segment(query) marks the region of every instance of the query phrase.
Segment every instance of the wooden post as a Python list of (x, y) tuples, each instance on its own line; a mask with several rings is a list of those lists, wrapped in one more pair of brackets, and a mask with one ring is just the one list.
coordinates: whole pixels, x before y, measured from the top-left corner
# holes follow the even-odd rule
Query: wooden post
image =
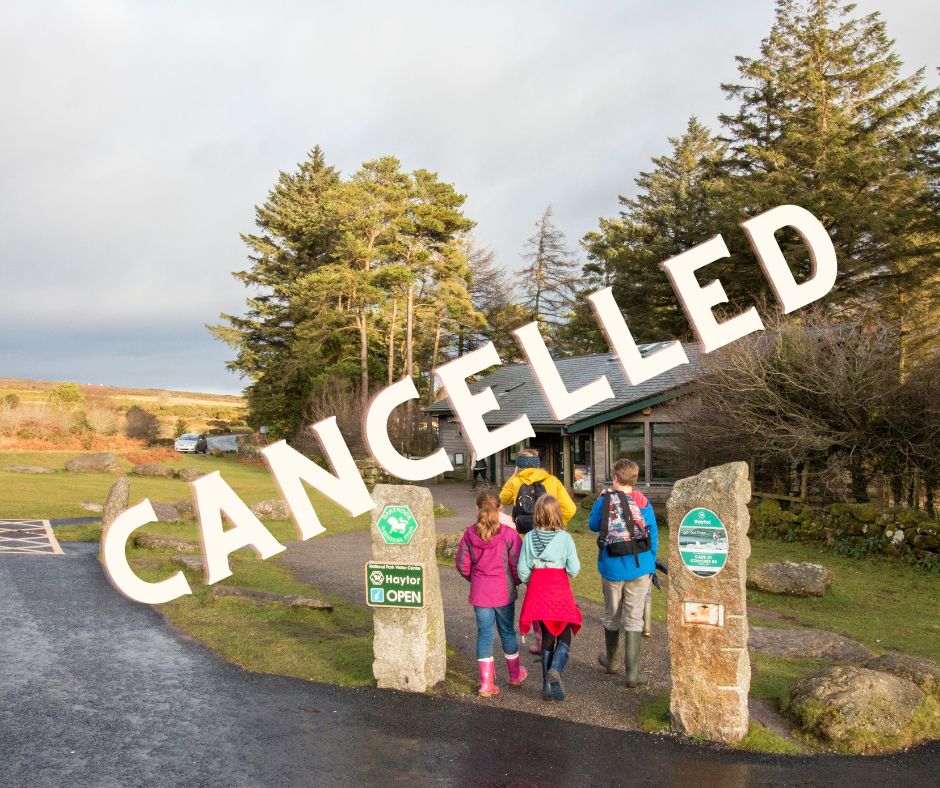
[(562, 454), (563, 472), (564, 484), (569, 493), (573, 493), (573, 472), (571, 458), (571, 436), (563, 433), (562, 442)]
[(808, 496), (808, 494), (809, 460), (804, 459), (801, 475), (800, 500), (801, 503), (806, 503)]

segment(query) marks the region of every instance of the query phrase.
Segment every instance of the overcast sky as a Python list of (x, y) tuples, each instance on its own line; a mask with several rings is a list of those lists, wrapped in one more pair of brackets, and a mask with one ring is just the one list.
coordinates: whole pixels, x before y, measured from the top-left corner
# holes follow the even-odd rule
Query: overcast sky
[[(316, 143), (322, 146), (329, 162), (347, 173), (378, 155), (396, 154), (406, 168), (430, 168), (467, 195), (466, 214), (479, 223), (475, 234), (507, 267), (519, 267), (521, 246), (549, 201), (573, 248), (600, 216), (617, 213), (617, 194), (632, 193), (634, 178), (694, 114), (712, 127), (726, 106), (719, 84), (735, 78), (734, 54), (754, 55), (773, 18), (772, 0), (547, 2), (183, 2), (56, 2), (0, 0), (0, 250), (0, 376), (237, 393), (244, 383), (224, 369), (231, 350), (211, 338), (203, 326), (222, 311), (240, 312), (247, 292), (229, 273), (246, 265), (239, 233), (252, 230), (255, 204), (263, 202), (280, 169), (291, 170)], [(881, 8), (908, 71), (926, 65), (928, 84), (937, 85), (939, 15), (935, 1), (861, 2), (863, 11)]]

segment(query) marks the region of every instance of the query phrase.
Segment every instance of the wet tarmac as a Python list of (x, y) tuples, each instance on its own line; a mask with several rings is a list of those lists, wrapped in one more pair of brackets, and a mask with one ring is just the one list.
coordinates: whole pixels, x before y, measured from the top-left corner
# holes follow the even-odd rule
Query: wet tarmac
[(670, 737), (613, 730), (439, 698), (368, 689), (347, 689), (246, 672), (221, 660), (204, 647), (169, 630), (155, 611), (122, 598), (105, 580), (95, 556), (96, 545), (65, 544), (65, 556), (7, 555), (0, 559), (0, 786), (171, 786), (430, 785), (665, 785), (688, 786), (816, 785), (932, 785), (940, 771), (940, 747), (936, 743), (907, 753), (875, 758), (783, 757), (744, 753)]

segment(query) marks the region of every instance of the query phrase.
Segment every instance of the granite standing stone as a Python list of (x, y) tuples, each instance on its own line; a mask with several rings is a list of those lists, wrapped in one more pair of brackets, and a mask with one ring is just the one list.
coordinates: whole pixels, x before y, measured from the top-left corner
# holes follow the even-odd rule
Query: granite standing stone
[[(672, 675), (671, 714), (673, 728), (680, 732), (726, 743), (736, 743), (746, 735), (748, 727), (748, 694), (751, 672), (747, 648), (748, 628), (746, 609), (746, 562), (751, 550), (748, 538), (750, 488), (747, 465), (741, 461), (707, 469), (696, 476), (678, 480), (667, 503), (669, 527), (669, 582), (667, 618)], [(679, 550), (679, 526), (685, 516), (695, 509), (707, 509), (717, 515), (727, 532), (728, 557), (719, 572), (708, 577), (698, 576), (684, 564)], [(723, 624), (694, 623), (689, 619), (717, 614), (719, 605), (723, 607)]]
[[(444, 681), (446, 670), (446, 644), (440, 580), (435, 554), (437, 541), (431, 492), (425, 488), (409, 485), (376, 484), (372, 494), (376, 506), (372, 511), (371, 531), (374, 561), (393, 564), (422, 564), (424, 568), (425, 590), (425, 607), (420, 609), (381, 607), (374, 608), (374, 655), (373, 672), (379, 687), (418, 692), (423, 692)], [(387, 505), (409, 507), (419, 525), (407, 545), (386, 544), (376, 525)]]
[(108, 528), (121, 513), (127, 509), (129, 499), (130, 483), (128, 477), (122, 477), (115, 482), (111, 487), (109, 491), (103, 508), (102, 517), (102, 526)]

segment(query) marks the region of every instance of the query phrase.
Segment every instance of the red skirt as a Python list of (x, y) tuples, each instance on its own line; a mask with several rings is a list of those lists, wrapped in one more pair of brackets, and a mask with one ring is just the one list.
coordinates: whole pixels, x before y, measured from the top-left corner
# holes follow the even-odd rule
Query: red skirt
[(523, 635), (529, 631), (533, 622), (541, 621), (546, 625), (550, 633), (559, 636), (568, 624), (572, 624), (572, 633), (577, 635), (582, 623), (582, 614), (575, 601), (566, 571), (562, 568), (540, 568), (533, 570), (528, 583), (520, 614), (520, 630)]

